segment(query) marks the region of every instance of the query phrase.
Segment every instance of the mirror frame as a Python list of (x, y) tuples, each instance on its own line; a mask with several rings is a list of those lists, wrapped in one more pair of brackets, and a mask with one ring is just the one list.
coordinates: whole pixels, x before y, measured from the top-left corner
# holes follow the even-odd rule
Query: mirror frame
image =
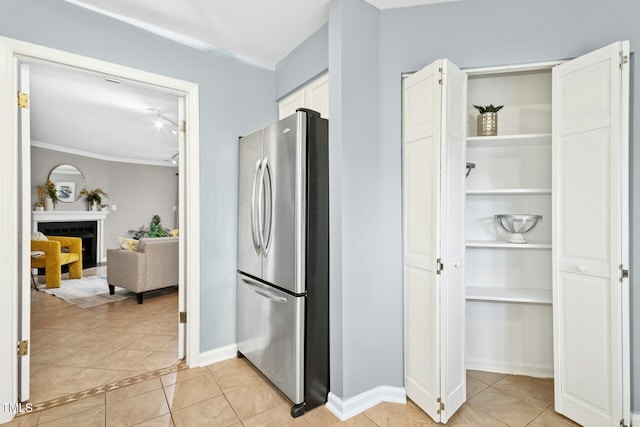
[[(54, 167), (48, 175), (48, 180), (53, 182), (56, 187), (59, 202), (68, 203), (72, 203), (76, 201), (80, 198), (79, 194), (82, 189), (86, 187), (86, 179), (82, 171), (76, 167), (70, 164), (61, 164)], [(77, 175), (81, 176), (77, 180), (54, 178), (55, 173), (68, 175), (70, 176)]]

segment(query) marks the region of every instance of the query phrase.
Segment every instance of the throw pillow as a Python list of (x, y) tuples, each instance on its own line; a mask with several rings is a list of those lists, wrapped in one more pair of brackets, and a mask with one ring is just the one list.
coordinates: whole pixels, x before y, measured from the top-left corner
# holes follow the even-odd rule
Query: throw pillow
[(138, 247), (138, 240), (133, 239), (124, 237), (119, 237), (118, 240), (119, 240), (119, 244), (121, 248), (126, 250), (137, 251)]

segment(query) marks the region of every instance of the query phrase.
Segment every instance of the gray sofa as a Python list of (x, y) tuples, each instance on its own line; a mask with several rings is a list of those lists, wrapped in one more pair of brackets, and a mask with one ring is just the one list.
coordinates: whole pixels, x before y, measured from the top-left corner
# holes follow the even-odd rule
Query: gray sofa
[(144, 292), (172, 286), (178, 285), (179, 269), (179, 237), (167, 237), (165, 238), (143, 238), (139, 240), (137, 251), (121, 249), (107, 249), (107, 281), (109, 285), (110, 294), (113, 294), (115, 285), (136, 292), (138, 303), (142, 305)]

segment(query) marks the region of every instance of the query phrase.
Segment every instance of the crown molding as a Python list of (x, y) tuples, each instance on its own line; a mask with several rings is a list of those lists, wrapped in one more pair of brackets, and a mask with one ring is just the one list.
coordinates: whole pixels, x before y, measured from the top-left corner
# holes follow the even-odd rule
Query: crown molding
[(131, 158), (107, 156), (105, 155), (87, 151), (74, 149), (46, 143), (40, 141), (32, 140), (31, 142), (31, 146), (60, 152), (98, 159), (103, 161), (127, 163), (156, 166), (169, 167), (179, 167), (176, 165), (171, 164), (169, 160), (164, 161), (160, 160), (146, 160)]

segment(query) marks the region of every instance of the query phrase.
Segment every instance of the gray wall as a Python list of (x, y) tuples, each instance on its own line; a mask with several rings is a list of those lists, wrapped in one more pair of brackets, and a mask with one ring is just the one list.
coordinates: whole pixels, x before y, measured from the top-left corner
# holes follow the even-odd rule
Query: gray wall
[(326, 24), (317, 31), (278, 63), (276, 66), (276, 98), (280, 99), (297, 88), (309, 81), (328, 68), (328, 24)]
[(332, 392), (342, 398), (349, 398), (380, 385), (403, 387), (403, 360), (402, 271), (397, 269), (401, 253), (399, 245), (401, 229), (388, 228), (396, 218), (390, 217), (388, 203), (399, 203), (399, 188), (388, 185), (394, 181), (381, 160), (384, 148), (378, 135), (377, 122), (382, 119), (379, 113), (379, 47), (379, 10), (364, 2), (349, 0), (332, 0), (330, 4), (329, 36), (330, 106), (332, 113), (330, 128), (330, 156), (331, 282), (331, 376)]
[[(110, 196), (103, 200), (103, 204), (116, 205), (118, 211), (110, 211), (105, 222), (105, 248), (118, 248), (118, 237), (131, 237), (127, 230), (136, 229), (143, 225), (147, 226), (155, 213), (161, 216), (163, 228), (177, 228), (176, 214), (171, 207), (178, 205), (178, 168), (106, 161), (32, 146), (31, 157), (32, 204), (37, 200), (37, 186), (46, 182), (49, 172), (56, 166), (62, 164), (71, 164), (84, 173), (88, 189), (101, 188)], [(82, 198), (72, 203), (57, 203), (55, 210), (62, 211), (85, 211), (88, 207), (86, 200)]]
[(275, 72), (241, 63), (234, 59), (186, 47), (125, 24), (62, 1), (36, 0), (3, 0), (0, 18), (0, 35), (99, 59), (200, 84), (200, 132), (201, 274), (201, 326), (200, 349), (206, 351), (235, 343), (235, 298), (237, 187), (237, 138), (278, 118), (275, 100)]

